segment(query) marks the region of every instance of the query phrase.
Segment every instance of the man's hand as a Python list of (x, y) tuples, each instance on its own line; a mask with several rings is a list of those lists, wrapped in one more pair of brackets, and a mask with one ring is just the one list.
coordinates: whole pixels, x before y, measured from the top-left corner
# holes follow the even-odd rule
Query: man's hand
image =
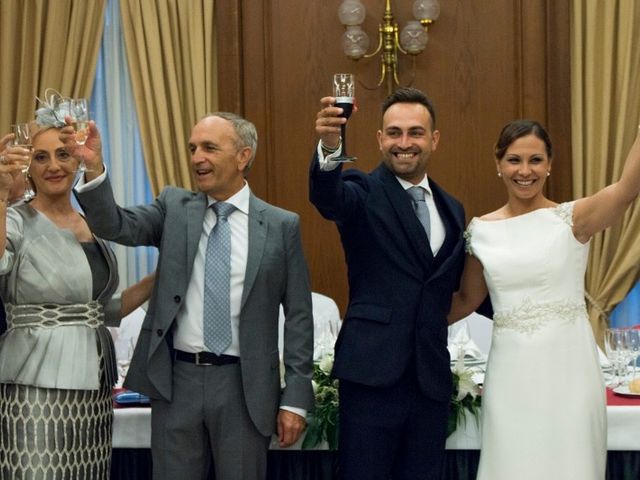
[(79, 161), (84, 161), (86, 168), (85, 177), (87, 181), (91, 181), (102, 173), (104, 169), (101, 152), (102, 150), (100, 133), (96, 126), (94, 121), (89, 121), (87, 139), (85, 145), (79, 145), (76, 141), (76, 134), (74, 129), (70, 124), (72, 119), (68, 116), (64, 118), (67, 125), (60, 130), (59, 138), (64, 144), (69, 153)]
[[(334, 107), (335, 97), (323, 97), (321, 100), (322, 109), (317, 114), (315, 125), (315, 129), (320, 138), (322, 145), (332, 149), (337, 148), (340, 143), (341, 125), (347, 122), (347, 119), (339, 116), (343, 112), (342, 108)], [(357, 111), (355, 104), (353, 112)]]
[(283, 448), (290, 446), (296, 442), (306, 427), (306, 420), (301, 416), (287, 410), (280, 409), (277, 418), (277, 427), (279, 442), (279, 446)]

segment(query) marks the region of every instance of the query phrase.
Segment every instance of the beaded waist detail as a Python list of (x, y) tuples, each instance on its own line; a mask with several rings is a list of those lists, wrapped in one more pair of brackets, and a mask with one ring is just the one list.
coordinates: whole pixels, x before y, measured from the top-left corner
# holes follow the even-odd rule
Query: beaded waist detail
[(494, 332), (498, 333), (501, 330), (507, 329), (527, 334), (531, 334), (537, 331), (552, 321), (559, 321), (565, 323), (571, 323), (579, 318), (587, 316), (586, 306), (584, 302), (564, 301), (541, 303), (535, 303), (528, 298), (525, 298), (521, 305), (512, 309), (495, 312), (494, 317)]
[(79, 304), (21, 304), (17, 305), (11, 304), (6, 304), (8, 329), (29, 327), (42, 328), (55, 328), (63, 326), (82, 325), (92, 328), (97, 328), (103, 324), (102, 314), (103, 308), (99, 302), (95, 301)]

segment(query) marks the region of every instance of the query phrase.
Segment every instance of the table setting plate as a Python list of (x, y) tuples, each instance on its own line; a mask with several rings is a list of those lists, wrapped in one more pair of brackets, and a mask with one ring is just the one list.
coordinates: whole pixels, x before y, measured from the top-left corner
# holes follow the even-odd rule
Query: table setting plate
[(622, 396), (627, 397), (637, 398), (640, 399), (640, 393), (635, 393), (630, 391), (628, 385), (621, 385), (619, 386), (612, 389), (612, 390), (614, 394)]

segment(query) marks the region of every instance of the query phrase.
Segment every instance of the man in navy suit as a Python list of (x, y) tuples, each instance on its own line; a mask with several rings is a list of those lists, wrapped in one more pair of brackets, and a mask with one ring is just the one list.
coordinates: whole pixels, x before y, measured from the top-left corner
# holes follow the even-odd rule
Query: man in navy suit
[[(341, 477), (346, 480), (402, 479), (411, 480), (440, 480), (444, 458), (449, 401), (452, 393), (452, 382), (447, 344), (447, 316), (453, 291), (457, 289), (464, 261), (463, 232), (465, 219), (462, 205), (438, 186), (427, 174), (428, 162), (440, 139), (432, 103), (419, 89), (401, 88), (383, 102), (382, 128), (376, 133), (383, 162), (369, 174), (353, 169), (342, 172), (341, 163), (331, 160), (340, 154), (340, 125), (347, 120), (338, 117), (342, 110), (334, 105), (335, 97), (324, 97), (315, 123), (320, 140), (310, 168), (310, 199), (324, 217), (335, 222), (339, 230), (348, 268), (349, 302), (340, 334), (336, 343), (333, 375), (340, 380), (340, 401), (339, 454)], [(418, 187), (428, 210), (426, 224), (418, 218), (418, 203), (410, 197), (410, 187)]]

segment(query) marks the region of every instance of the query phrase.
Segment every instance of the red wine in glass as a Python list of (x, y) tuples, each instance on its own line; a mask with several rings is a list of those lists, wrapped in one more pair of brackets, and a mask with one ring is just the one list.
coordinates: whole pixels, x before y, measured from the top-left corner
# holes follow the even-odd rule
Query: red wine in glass
[[(334, 96), (336, 99), (335, 106), (343, 109), (343, 112), (340, 116), (348, 119), (352, 114), (355, 95), (355, 79), (353, 74), (347, 74), (341, 73), (334, 75)], [(348, 156), (346, 152), (346, 123), (341, 125), (341, 154), (337, 157), (335, 157), (331, 160), (339, 162), (351, 162), (356, 160), (356, 157)]]

